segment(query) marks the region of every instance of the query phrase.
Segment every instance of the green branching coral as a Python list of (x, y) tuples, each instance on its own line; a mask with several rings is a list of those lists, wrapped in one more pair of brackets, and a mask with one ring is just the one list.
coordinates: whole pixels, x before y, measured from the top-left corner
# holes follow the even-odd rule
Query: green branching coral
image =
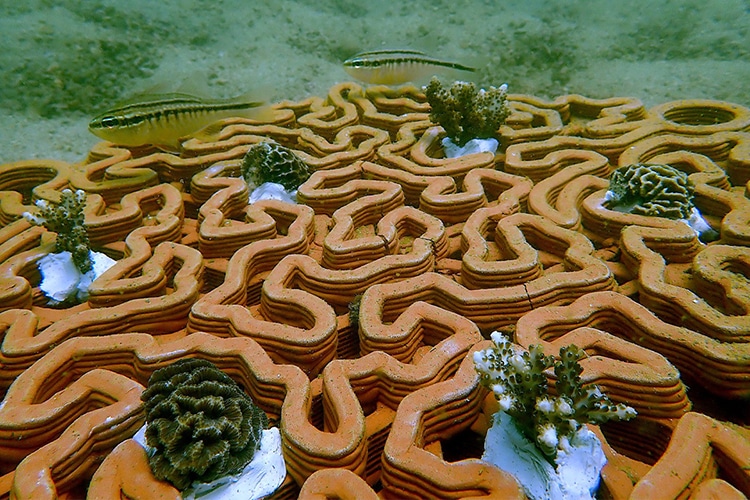
[(56, 252), (62, 252), (67, 251), (71, 253), (73, 262), (81, 273), (85, 274), (92, 269), (92, 263), (90, 255), (90, 244), (84, 222), (84, 215), (83, 211), (86, 199), (85, 191), (79, 190), (74, 192), (69, 189), (64, 189), (61, 194), (61, 201), (56, 204), (51, 204), (44, 200), (37, 200), (36, 205), (39, 209), (39, 214), (23, 213), (24, 217), (33, 224), (43, 226), (49, 231), (57, 233), (56, 242)]
[(424, 91), (431, 108), (430, 119), (443, 127), (448, 137), (459, 146), (463, 146), (472, 139), (494, 138), (499, 128), (503, 124), (510, 113), (507, 103), (507, 86), (491, 87), (487, 90), (477, 88), (473, 83), (456, 81), (449, 89), (444, 88), (439, 80), (433, 77)]
[(149, 459), (155, 477), (168, 481), (182, 491), (195, 482), (207, 483), (225, 475), (238, 473), (251, 461), (259, 446), (262, 432), (268, 424), (267, 417), (231, 378), (206, 359), (182, 359), (153, 373), (141, 398), (145, 407), (147, 423), (146, 434), (147, 444), (156, 450)]
[(619, 168), (611, 174), (609, 190), (606, 206), (613, 210), (640, 215), (662, 217), (672, 219), (689, 219), (693, 208), (693, 198), (694, 188), (686, 173), (668, 165), (650, 164), (635, 164)]
[[(537, 445), (547, 458), (554, 462), (558, 449), (566, 449), (570, 441), (584, 423), (600, 424), (610, 420), (628, 420), (636, 415), (635, 410), (623, 404), (615, 404), (596, 386), (583, 387), (580, 377), (582, 369), (578, 362), (585, 353), (574, 345), (561, 348), (559, 362), (552, 356), (545, 356), (540, 345), (532, 345), (528, 352), (517, 352), (512, 343), (499, 332), (494, 332), (491, 337), (496, 346), (474, 353), (474, 362), (482, 383), (493, 391), (501, 409), (513, 417), (526, 436)], [(557, 396), (549, 396), (547, 379), (544, 373), (548, 368), (553, 368), (556, 380), (555, 389)]]
[(241, 168), (242, 176), (249, 185), (259, 186), (264, 183), (271, 182), (283, 185), (286, 190), (295, 190), (309, 178), (312, 172), (308, 165), (295, 155), (293, 151), (278, 144), (267, 142), (262, 142), (252, 146), (248, 151), (243, 159)]

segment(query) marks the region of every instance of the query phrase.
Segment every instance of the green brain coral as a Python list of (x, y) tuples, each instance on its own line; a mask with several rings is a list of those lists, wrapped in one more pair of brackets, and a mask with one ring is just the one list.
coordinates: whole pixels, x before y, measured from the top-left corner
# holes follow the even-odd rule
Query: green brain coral
[(441, 125), (450, 139), (459, 146), (463, 146), (472, 139), (483, 139), (494, 138), (499, 128), (503, 124), (510, 113), (507, 103), (507, 86), (491, 87), (486, 90), (477, 88), (474, 83), (457, 81), (449, 88), (444, 88), (438, 79), (433, 77), (425, 89), (425, 94), (431, 107), (430, 120)]
[(662, 217), (672, 219), (688, 219), (693, 209), (693, 196), (694, 188), (686, 173), (668, 165), (652, 164), (635, 164), (619, 168), (611, 174), (609, 190), (606, 206), (613, 210), (640, 215)]
[(261, 142), (250, 147), (243, 160), (241, 168), (242, 176), (248, 184), (257, 187), (266, 182), (271, 182), (283, 185), (286, 190), (295, 190), (309, 178), (312, 172), (307, 164), (294, 154), (290, 149), (275, 143)]
[(183, 359), (153, 372), (147, 388), (142, 395), (147, 419), (146, 438), (148, 445), (156, 449), (149, 459), (154, 475), (161, 480), (167, 480), (180, 490), (185, 490), (194, 482), (207, 483), (226, 475), (239, 473), (252, 459), (259, 446), (262, 432), (268, 424), (267, 417), (231, 378), (209, 361), (200, 359)]

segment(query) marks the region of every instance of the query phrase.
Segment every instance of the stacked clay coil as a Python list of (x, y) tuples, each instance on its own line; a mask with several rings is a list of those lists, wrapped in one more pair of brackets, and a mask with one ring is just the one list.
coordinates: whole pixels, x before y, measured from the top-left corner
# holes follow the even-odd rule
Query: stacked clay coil
[[(582, 380), (639, 412), (635, 420), (594, 427), (608, 460), (602, 475), (602, 494), (611, 498), (709, 497), (731, 493), (750, 495), (750, 433), (747, 399), (750, 394), (750, 108), (714, 100), (679, 100), (647, 109), (637, 98), (564, 96), (551, 100), (509, 93), (510, 116), (497, 131), (500, 151), (446, 159), (440, 143), (446, 132), (430, 120), (427, 99), (418, 87), (365, 87), (349, 82), (332, 86), (327, 96), (275, 103), (268, 121), (228, 118), (213, 142), (187, 137), (179, 153), (98, 143), (81, 164), (29, 159), (0, 167), (0, 498), (179, 498), (180, 491), (153, 476), (145, 451), (132, 438), (146, 419), (141, 396), (153, 371), (183, 359), (207, 359), (235, 381), (281, 433), (287, 477), (271, 498), (524, 498), (514, 477), (481, 459), (483, 439), (497, 406), (474, 370), (472, 354), (489, 346), (489, 335), (498, 329), (524, 350), (537, 343), (550, 355), (571, 343), (584, 350)], [(38, 200), (57, 201), (64, 188), (86, 192), (85, 223), (93, 249), (116, 259), (115, 265), (92, 283), (87, 301), (62, 307), (49, 304), (40, 288), (39, 259), (54, 251), (56, 235), (23, 219)], [(629, 165), (667, 165), (689, 181), (694, 204), (718, 237), (706, 242), (681, 220), (615, 210), (606, 200), (612, 173)], [(262, 142), (291, 152), (310, 169), (294, 204), (276, 200), (248, 203), (251, 188), (241, 175), (245, 153)]]

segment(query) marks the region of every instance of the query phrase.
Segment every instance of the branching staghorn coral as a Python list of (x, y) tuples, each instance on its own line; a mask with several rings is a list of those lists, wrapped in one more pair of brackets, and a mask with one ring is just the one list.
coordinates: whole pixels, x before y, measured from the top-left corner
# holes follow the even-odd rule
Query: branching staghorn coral
[(33, 224), (43, 226), (49, 231), (57, 233), (56, 242), (56, 252), (62, 252), (67, 251), (71, 253), (73, 262), (81, 273), (85, 274), (92, 269), (92, 263), (90, 255), (90, 245), (87, 232), (84, 223), (84, 215), (83, 211), (87, 195), (81, 190), (74, 191), (66, 189), (61, 192), (61, 201), (56, 204), (51, 204), (44, 200), (37, 200), (36, 205), (39, 209), (39, 214), (34, 214), (27, 212), (23, 213), (24, 218)]
[(652, 164), (634, 164), (616, 169), (611, 175), (608, 198), (605, 205), (610, 209), (633, 214), (661, 217), (672, 219), (689, 219), (693, 208), (693, 196), (694, 188), (686, 173), (668, 165)]
[(180, 490), (185, 490), (194, 482), (207, 483), (226, 475), (239, 473), (252, 459), (259, 446), (262, 432), (268, 424), (267, 416), (234, 381), (209, 361), (200, 359), (182, 359), (153, 373), (141, 398), (145, 405), (147, 423), (146, 434), (147, 444), (156, 450), (149, 460), (155, 476), (161, 480), (167, 480)]
[[(494, 392), (501, 410), (512, 416), (523, 433), (534, 443), (553, 464), (559, 450), (566, 450), (576, 432), (586, 423), (600, 424), (610, 420), (628, 420), (636, 415), (635, 410), (623, 404), (615, 404), (596, 386), (583, 387), (580, 378), (582, 369), (578, 362), (585, 353), (574, 345), (560, 348), (560, 360), (556, 361), (554, 356), (545, 356), (540, 345), (532, 345), (527, 352), (518, 352), (512, 343), (499, 332), (494, 332), (491, 337), (495, 345), (485, 350), (474, 352), (475, 367), (480, 375), (481, 383)], [(547, 378), (543, 372), (553, 367), (556, 379), (555, 388), (557, 396), (549, 396)]]
[(463, 146), (472, 139), (481, 139), (494, 138), (499, 128), (503, 124), (510, 113), (507, 103), (507, 85), (478, 90), (474, 83), (457, 81), (449, 89), (444, 88), (438, 79), (433, 77), (425, 89), (425, 94), (431, 107), (430, 120), (441, 125), (450, 139), (459, 146)]
[(264, 183), (271, 182), (283, 185), (286, 190), (295, 190), (309, 178), (312, 173), (308, 165), (298, 157), (289, 149), (276, 143), (262, 142), (250, 147), (243, 160), (241, 168), (242, 176), (249, 185), (257, 187)]

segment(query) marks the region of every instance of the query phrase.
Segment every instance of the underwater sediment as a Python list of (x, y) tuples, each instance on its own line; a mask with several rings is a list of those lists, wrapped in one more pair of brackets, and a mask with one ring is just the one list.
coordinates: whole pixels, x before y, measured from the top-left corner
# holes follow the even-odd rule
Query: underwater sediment
[[(673, 496), (734, 490), (750, 495), (750, 434), (746, 415), (750, 373), (750, 109), (718, 100), (678, 100), (647, 109), (635, 98), (592, 99), (568, 94), (550, 101), (524, 94), (507, 94), (510, 114), (497, 132), (501, 150), (448, 159), (441, 152), (442, 129), (430, 121), (426, 97), (417, 87), (368, 87), (343, 82), (325, 96), (274, 104), (270, 120), (227, 119), (216, 141), (186, 140), (179, 154), (100, 142), (80, 165), (51, 160), (28, 160), (0, 166), (0, 395), (0, 496), (118, 498), (123, 495), (178, 495), (177, 489), (154, 478), (143, 451), (131, 447), (131, 438), (146, 420), (141, 396), (152, 372), (182, 358), (206, 358), (237, 382), (280, 431), (288, 476), (273, 499), (356, 493), (357, 498), (511, 497), (521, 495), (513, 477), (477, 459), (496, 404), (473, 367), (473, 353), (490, 346), (489, 334), (498, 329), (524, 349), (539, 343), (548, 356), (573, 343), (584, 350), (582, 382), (596, 384), (612, 401), (634, 407), (638, 417), (597, 427), (607, 458), (601, 489), (616, 498), (651, 498), (654, 491)], [(86, 194), (85, 222), (91, 247), (118, 261), (90, 286), (88, 301), (62, 309), (49, 306), (40, 291), (36, 261), (55, 249), (55, 235), (22, 218), (39, 199), (58, 203), (63, 189), (81, 190)], [(682, 220), (616, 210), (606, 204), (610, 176), (619, 166), (663, 164), (686, 174), (695, 206), (718, 236), (707, 242)], [(294, 152), (313, 173), (297, 190), (297, 205), (269, 199), (248, 205), (249, 189), (241, 174), (243, 157), (253, 145), (272, 141)], [(356, 316), (348, 313), (354, 299), (359, 301)]]

